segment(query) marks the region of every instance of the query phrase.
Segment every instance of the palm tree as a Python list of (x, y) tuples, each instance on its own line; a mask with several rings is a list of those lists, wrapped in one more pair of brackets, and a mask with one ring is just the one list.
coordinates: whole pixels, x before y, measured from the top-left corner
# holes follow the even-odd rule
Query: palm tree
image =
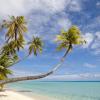
[[(9, 69), (5, 67), (0, 65), (0, 80), (6, 80), (7, 79), (9, 74), (12, 74), (12, 71)], [(0, 90), (2, 90), (4, 86), (4, 84), (1, 84), (0, 86)]]
[(27, 44), (29, 44), (29, 55), (32, 54), (32, 51), (36, 57), (38, 52), (41, 53), (42, 51), (43, 42), (42, 41), (39, 37), (33, 37), (33, 40)]
[(22, 48), (23, 50), (24, 46), (24, 43), (25, 45), (24, 40), (22, 37), (20, 37), (16, 40), (17, 41), (13, 40), (7, 43), (3, 46), (1, 50), (1, 54), (6, 54), (14, 56), (12, 55), (17, 53), (16, 52), (20, 50)]
[(78, 27), (76, 26), (72, 26), (67, 32), (63, 31), (59, 34), (61, 35), (57, 35), (56, 41), (59, 42), (60, 42), (60, 43), (57, 48), (57, 50), (61, 50), (65, 48), (66, 50), (67, 48), (67, 50), (64, 56), (63, 56), (64, 58), (67, 54), (67, 52), (71, 51), (73, 48), (73, 46), (78, 45), (85, 43), (85, 39), (84, 41), (81, 35), (81, 33)]
[(8, 29), (7, 30), (6, 37), (8, 38), (7, 42), (8, 41), (11, 39), (12, 40), (13, 39), (17, 40), (19, 36), (20, 37), (23, 37), (23, 33), (27, 32), (27, 29), (25, 20), (24, 16), (16, 16), (18, 17), (11, 16), (10, 19), (10, 21), (5, 20), (3, 21), (3, 25), (2, 26)]
[(3, 27), (7, 29), (7, 31), (6, 35), (7, 41), (5, 42), (10, 43), (12, 43), (14, 48), (16, 48), (18, 51), (21, 47), (22, 49), (25, 41), (24, 40), (24, 35), (23, 34), (27, 32), (27, 28), (24, 16), (19, 16), (17, 17), (11, 16), (9, 22), (8, 20), (4, 20), (2, 26)]
[[(12, 59), (8, 57), (10, 56), (6, 55), (2, 55), (0, 58), (0, 80), (4, 80), (5, 79), (6, 80), (7, 79), (9, 74), (12, 74), (12, 71), (6, 67), (12, 63)], [(3, 84), (1, 85), (0, 86), (0, 90), (2, 90), (4, 86)]]
[(61, 68), (61, 66), (63, 63), (67, 55), (73, 48), (73, 46), (78, 45), (82, 45), (82, 44), (87, 42), (82, 38), (81, 33), (81, 32), (78, 27), (74, 25), (75, 26), (71, 26), (68, 31), (63, 31), (58, 35), (56, 37), (55, 41), (58, 42), (59, 46), (58, 44), (57, 50), (60, 51), (63, 49), (65, 49), (65, 52), (62, 58), (61, 59), (60, 63), (56, 66), (54, 66), (53, 71), (56, 71), (60, 66)]
[[(28, 55), (25, 55), (22, 59), (18, 59), (20, 58), (16, 55), (16, 50), (12, 47), (11, 46), (13, 45), (9, 46), (11, 45), (7, 45), (7, 48), (5, 45), (5, 48), (3, 48), (4, 53), (8, 52), (9, 55), (10, 53), (14, 55), (14, 57), (18, 58), (16, 59), (15, 59), (13, 63), (12, 63), (8, 66), (6, 67), (10, 67), (28, 58), (32, 53), (33, 53), (36, 57), (38, 53), (42, 53), (43, 42), (42, 42), (41, 38), (36, 36), (37, 37), (33, 36), (33, 39), (29, 42), (26, 44), (30, 46), (29, 47), (28, 51), (29, 51)], [(13, 43), (12, 42), (12, 44), (13, 44)], [(12, 49), (11, 50), (11, 48), (12, 48)]]
[[(0, 84), (4, 84), (9, 83), (20, 81), (27, 80), (34, 80), (38, 79), (43, 78), (54, 73), (59, 67), (61, 67), (62, 64), (65, 59), (66, 55), (72, 50), (74, 45), (79, 45), (84, 43), (85, 42), (81, 36), (81, 32), (80, 31), (76, 26), (72, 26), (67, 32), (64, 32), (64, 31), (59, 34), (61, 35), (57, 35), (56, 41), (60, 42), (59, 43), (58, 47), (56, 48), (59, 50), (63, 49), (63, 48), (65, 49), (65, 53), (63, 57), (61, 59), (60, 63), (58, 64), (49, 71), (47, 73), (43, 73), (39, 75), (33, 76), (20, 77), (16, 78), (12, 78), (5, 80), (1, 81)], [(40, 51), (41, 51), (41, 42), (38, 42), (36, 41), (40, 39), (36, 38), (35, 41), (33, 38), (33, 41), (28, 44), (32, 43), (31, 44), (29, 48), (29, 54), (33, 53), (32, 52), (32, 50), (34, 54), (37, 55), (37, 50)], [(38, 43), (38, 47), (37, 45)]]

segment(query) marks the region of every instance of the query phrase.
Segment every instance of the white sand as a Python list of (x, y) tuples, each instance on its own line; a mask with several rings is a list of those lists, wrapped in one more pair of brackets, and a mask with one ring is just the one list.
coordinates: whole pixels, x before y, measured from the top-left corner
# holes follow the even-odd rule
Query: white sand
[(34, 93), (32, 97), (27, 96), (24, 94), (22, 94), (18, 92), (14, 91), (7, 90), (3, 92), (0, 92), (0, 100), (57, 100), (53, 98), (49, 98), (48, 96), (44, 96), (35, 94)]
[(0, 100), (37, 100), (32, 98), (31, 98), (24, 95), (20, 94), (16, 92), (10, 91), (3, 91), (5, 92), (0, 92)]

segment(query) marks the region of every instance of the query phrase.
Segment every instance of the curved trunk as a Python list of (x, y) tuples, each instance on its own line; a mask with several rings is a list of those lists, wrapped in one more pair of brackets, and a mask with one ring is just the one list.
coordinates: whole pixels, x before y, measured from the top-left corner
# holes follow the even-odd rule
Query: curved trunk
[(0, 85), (10, 83), (21, 81), (30, 80), (35, 80), (43, 78), (48, 76), (52, 74), (60, 67), (61, 67), (61, 66), (63, 63), (67, 54), (68, 54), (70, 50), (70, 45), (69, 47), (62, 58), (59, 64), (58, 64), (51, 69), (51, 71), (46, 72), (48, 73), (43, 73), (38, 75), (30, 76), (23, 77), (11, 78), (6, 80), (0, 81)]
[(23, 77), (11, 78), (0, 82), (0, 85), (10, 83), (21, 81), (28, 80), (34, 80), (43, 78), (53, 73), (53, 71), (49, 71), (51, 72), (40, 74), (41, 75), (29, 76)]
[(69, 45), (69, 47), (62, 58), (61, 57), (60, 63), (55, 66), (54, 67), (52, 70), (55, 71), (60, 67), (61, 67), (61, 66), (63, 63), (67, 55), (71, 49), (72, 47), (72, 45)]

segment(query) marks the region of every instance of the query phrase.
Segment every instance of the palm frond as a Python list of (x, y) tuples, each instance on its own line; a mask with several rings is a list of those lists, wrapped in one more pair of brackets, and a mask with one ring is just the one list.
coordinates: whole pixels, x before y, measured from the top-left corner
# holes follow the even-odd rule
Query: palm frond
[(34, 53), (35, 56), (37, 56), (38, 52), (41, 53), (42, 51), (42, 49), (43, 43), (39, 37), (33, 37), (33, 40), (27, 44), (29, 44), (29, 55), (33, 53)]

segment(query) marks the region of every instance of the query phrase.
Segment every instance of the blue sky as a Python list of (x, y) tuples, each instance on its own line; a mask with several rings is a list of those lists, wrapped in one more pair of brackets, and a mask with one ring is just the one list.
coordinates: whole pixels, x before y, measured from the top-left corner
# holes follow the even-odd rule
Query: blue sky
[[(40, 36), (43, 39), (44, 43), (44, 49), (42, 54), (35, 57), (32, 55), (26, 60), (18, 64), (11, 68), (12, 69), (14, 70), (16, 76), (30, 75), (37, 74), (43, 72), (45, 72), (49, 70), (58, 63), (60, 58), (64, 53), (64, 51), (58, 52), (56, 50), (57, 45), (54, 41), (56, 35), (59, 34), (62, 29), (67, 30), (72, 25), (77, 25), (80, 29), (84, 37), (86, 38), (87, 44), (78, 47), (74, 47), (73, 51), (69, 54), (66, 60), (61, 68), (53, 75), (47, 78), (48, 79), (53, 80), (100, 80), (100, 0), (0, 0), (0, 20), (5, 19), (10, 15), (21, 16), (19, 15), (24, 15), (27, 21), (28, 27), (28, 32), (25, 36), (27, 41), (29, 41), (32, 39), (32, 35)], [(20, 54), (21, 58), (23, 56), (27, 53), (27, 45), (24, 52), (21, 51)], [(0, 35), (0, 45), (4, 39), (2, 33)]]

